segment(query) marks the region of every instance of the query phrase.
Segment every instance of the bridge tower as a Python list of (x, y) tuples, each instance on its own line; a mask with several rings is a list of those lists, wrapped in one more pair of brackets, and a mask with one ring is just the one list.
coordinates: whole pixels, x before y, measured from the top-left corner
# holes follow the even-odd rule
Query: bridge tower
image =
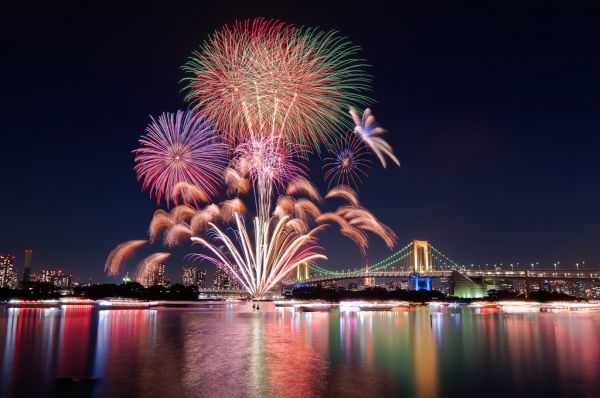
[(428, 241), (418, 240), (413, 240), (413, 248), (414, 270), (415, 273), (420, 273), (427, 272), (431, 271), (431, 266)]
[(309, 264), (308, 262), (304, 262), (297, 265), (297, 281), (301, 281), (310, 279), (309, 268)]
[[(365, 276), (364, 282), (364, 286), (367, 287), (374, 285), (374, 278), (366, 277)], [(369, 266), (367, 263), (365, 267), (365, 271), (368, 275), (369, 270)]]

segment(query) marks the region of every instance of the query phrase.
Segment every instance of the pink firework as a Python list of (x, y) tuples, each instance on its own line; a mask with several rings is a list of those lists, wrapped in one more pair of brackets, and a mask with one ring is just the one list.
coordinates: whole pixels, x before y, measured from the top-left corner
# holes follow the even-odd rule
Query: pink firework
[(333, 185), (349, 185), (355, 187), (367, 177), (367, 170), (370, 168), (371, 162), (367, 157), (366, 146), (356, 134), (350, 134), (345, 137), (336, 141), (333, 146), (330, 154), (323, 158), (325, 178), (330, 188)]
[(255, 182), (263, 180), (280, 188), (295, 177), (304, 174), (303, 165), (301, 161), (301, 153), (298, 149), (299, 145), (289, 145), (277, 136), (269, 136), (256, 139), (249, 140), (240, 145), (235, 149), (234, 162), (236, 169), (244, 176)]
[(227, 146), (219, 141), (212, 125), (206, 121), (204, 117), (189, 111), (177, 111), (177, 113), (163, 113), (156, 121), (153, 117), (146, 134), (139, 141), (141, 147), (135, 150), (135, 169), (138, 181), (142, 180), (142, 190), (149, 190), (151, 196), (155, 196), (158, 204), (164, 198), (168, 207), (171, 201), (178, 205), (180, 195), (175, 195), (174, 189), (178, 184), (185, 183), (195, 187), (199, 195), (184, 195), (180, 198), (182, 203), (192, 202), (197, 206), (199, 201), (205, 200), (216, 195), (221, 184), (224, 170), (227, 164)]

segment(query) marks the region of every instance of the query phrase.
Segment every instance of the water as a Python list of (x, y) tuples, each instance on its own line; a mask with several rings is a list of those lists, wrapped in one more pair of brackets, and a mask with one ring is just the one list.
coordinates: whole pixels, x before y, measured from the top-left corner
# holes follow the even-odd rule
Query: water
[[(423, 307), (395, 312), (351, 313), (296, 313), (288, 309), (276, 309), (270, 304), (262, 305), (259, 313), (253, 312), (249, 304), (208, 306), (201, 309), (97, 310), (90, 307), (71, 307), (64, 309), (36, 309), (0, 308), (0, 396), (52, 396), (57, 390), (55, 379), (64, 377), (93, 378), (97, 381), (77, 387), (94, 397), (345, 397), (402, 396), (428, 397), (509, 396), (597, 396), (600, 385), (600, 313), (532, 313), (528, 314), (480, 313), (470, 308), (436, 311)], [(62, 394), (73, 386), (59, 387)]]

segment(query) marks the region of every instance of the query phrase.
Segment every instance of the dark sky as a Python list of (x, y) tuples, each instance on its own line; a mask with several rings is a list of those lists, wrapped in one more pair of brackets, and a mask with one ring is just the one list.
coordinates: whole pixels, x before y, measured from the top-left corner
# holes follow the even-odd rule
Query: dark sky
[[(34, 270), (58, 265), (84, 279), (107, 280), (102, 271), (106, 254), (120, 241), (144, 238), (155, 204), (135, 181), (132, 152), (152, 115), (185, 107), (180, 90), (181, 67), (192, 50), (222, 24), (257, 16), (278, 18), (291, 23), (338, 30), (363, 47), (374, 78), (374, 111), (403, 163), (401, 168), (374, 167), (369, 181), (360, 188), (362, 202), (395, 231), (401, 244), (415, 238), (428, 240), (458, 262), (553, 262), (598, 264), (600, 140), (600, 9), (571, 2), (535, 4), (526, 2), (407, 2), (394, 8), (372, 1), (314, 2), (195, 2), (187, 4), (166, 1), (162, 7), (149, 4), (109, 7), (105, 3), (4, 8), (0, 14), (2, 95), (0, 176), (2, 220), (0, 231), (0, 253), (16, 253), (20, 269), (23, 249), (32, 248)], [(334, 234), (323, 237), (331, 261), (324, 266), (340, 269), (356, 265), (358, 253), (349, 242)], [(368, 257), (374, 262), (390, 253), (374, 239)], [(181, 259), (176, 255), (168, 265), (172, 278), (179, 279)]]

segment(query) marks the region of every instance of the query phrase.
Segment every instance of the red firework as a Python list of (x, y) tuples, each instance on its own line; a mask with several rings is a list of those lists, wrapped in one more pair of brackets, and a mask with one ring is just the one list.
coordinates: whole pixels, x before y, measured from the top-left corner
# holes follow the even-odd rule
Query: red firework
[(312, 29), (300, 29), (282, 22), (260, 18), (236, 23), (231, 27), (225, 26), (210, 37), (198, 51), (194, 52), (182, 69), (191, 75), (184, 79), (188, 92), (186, 97), (197, 109), (201, 109), (219, 128), (228, 140), (236, 143), (251, 138), (255, 139), (269, 135), (281, 136), (291, 143), (317, 149), (348, 124), (344, 112), (348, 105), (367, 102), (368, 98), (360, 93), (369, 88), (369, 78), (362, 72), (364, 65), (354, 57), (359, 48), (332, 32), (322, 32)]
[(204, 118), (190, 111), (177, 111), (177, 113), (163, 113), (156, 121), (153, 117), (146, 134), (139, 141), (141, 147), (135, 150), (135, 169), (138, 181), (142, 180), (142, 189), (150, 191), (151, 196), (156, 196), (157, 204), (164, 198), (168, 207), (171, 201), (178, 205), (179, 199), (178, 192), (182, 189), (175, 189), (182, 184), (195, 188), (186, 195), (181, 195), (181, 202), (186, 203), (191, 202), (198, 206), (198, 201), (206, 201), (217, 193), (223, 179), (223, 173), (227, 163), (227, 146), (219, 141), (213, 128)]

